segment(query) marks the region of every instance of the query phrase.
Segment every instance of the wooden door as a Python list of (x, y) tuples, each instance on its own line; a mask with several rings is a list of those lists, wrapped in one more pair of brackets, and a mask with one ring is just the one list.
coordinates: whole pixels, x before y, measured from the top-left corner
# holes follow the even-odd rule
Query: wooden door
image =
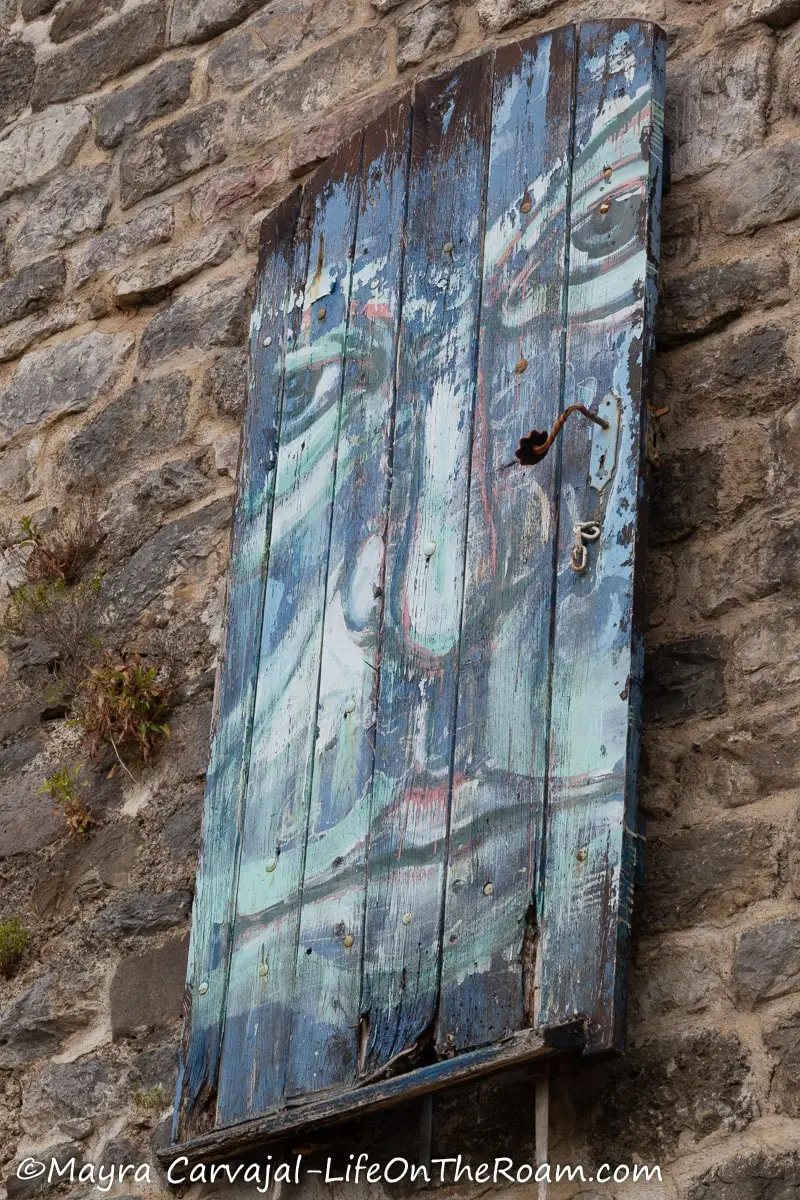
[[(645, 419), (658, 264), (665, 45), (660, 29), (612, 20), (568, 27), (487, 52), (416, 88), (343, 146), (264, 222), (251, 329), (249, 397), (242, 445), (221, 672), (195, 907), (174, 1137), (203, 1153), (236, 1124), (239, 1143), (384, 1102), (569, 1044), (589, 1051), (621, 1048), (636, 836)], [(575, 413), (542, 461), (522, 467), (514, 451), (531, 428), (547, 431), (575, 403), (602, 423)]]

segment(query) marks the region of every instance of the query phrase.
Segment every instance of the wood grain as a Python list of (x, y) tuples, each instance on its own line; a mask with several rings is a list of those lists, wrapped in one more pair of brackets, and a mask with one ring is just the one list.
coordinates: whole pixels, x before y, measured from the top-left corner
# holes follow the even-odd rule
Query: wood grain
[[(590, 1049), (621, 1048), (623, 1037), (622, 1007), (633, 883), (641, 644), (640, 615), (634, 602), (634, 576), (641, 544), (636, 527), (643, 488), (645, 399), (643, 392), (644, 355), (651, 350), (653, 230), (660, 194), (664, 43), (659, 31), (629, 22), (605, 22), (581, 26), (571, 201), (565, 406), (579, 401), (594, 409), (604, 401), (619, 408), (619, 427), (615, 472), (601, 488), (592, 485), (592, 441), (605, 435), (590, 424), (569, 424), (561, 437), (561, 476), (552, 686), (551, 750), (541, 924), (538, 1026), (545, 1028), (580, 1015), (586, 1018)], [(576, 574), (570, 562), (576, 522), (597, 521), (602, 535), (589, 547), (587, 570)]]
[(302, 319), (286, 351), (284, 395), (253, 734), (244, 815), (234, 932), (216, 1120), (223, 1125), (274, 1105), (283, 1095), (292, 1009), (299, 920), (300, 885), (303, 878), (316, 721), (336, 455), (343, 382), (343, 363), (359, 184), (361, 137), (346, 143), (304, 192), (301, 221), (310, 242), (307, 257), (303, 237), (295, 249), (299, 264), (307, 263), (302, 287), (291, 300)]
[(359, 1014), (369, 812), (371, 799), (386, 528), (395, 395), (393, 366), (396, 356), (401, 295), (402, 245), (410, 139), (410, 103), (395, 105), (365, 132), (338, 449), (323, 640), (319, 709), (296, 970), (292, 1034), (288, 1060), (287, 1096), (310, 1093), (356, 1079), (359, 1043)]
[(546, 766), (553, 556), (555, 539), (555, 455), (533, 469), (503, 470), (520, 438), (532, 425), (548, 429), (559, 412), (563, 355), (562, 334), (566, 281), (566, 214), (573, 101), (574, 29), (570, 27), (516, 44), (497, 51), (486, 213), (477, 402), (474, 429), (445, 923), (437, 1047), (440, 1053), (474, 1047), (503, 1037), (525, 1024), (524, 954), (538, 873)]
[(481, 261), (492, 59), (487, 54), (435, 80), (424, 81), (415, 90), (395, 437), (387, 548), (386, 591), (369, 858), (362, 1009), (370, 1022), (364, 1064), (368, 1074), (418, 1043), (433, 1026), (437, 1002), (444, 876), (455, 713), (479, 303), (479, 275), (474, 264)]
[(173, 1136), (186, 1136), (213, 1123), (226, 995), (243, 795), (246, 781), (260, 645), (261, 619), (271, 525), (282, 392), (285, 315), (300, 195), (299, 188), (268, 217), (262, 226), (256, 291), (250, 336), (247, 407), (242, 437), (226, 601), (226, 629), (220, 661), (211, 756), (206, 782), (203, 841), (197, 875)]

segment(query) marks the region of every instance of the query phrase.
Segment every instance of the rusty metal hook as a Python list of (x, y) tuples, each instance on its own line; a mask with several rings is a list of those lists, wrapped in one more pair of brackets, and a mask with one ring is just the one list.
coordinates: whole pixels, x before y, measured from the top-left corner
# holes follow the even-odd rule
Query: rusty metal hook
[(513, 460), (503, 465), (500, 469), (506, 469), (516, 464), (525, 466), (534, 465), (544, 458), (569, 417), (573, 413), (578, 412), (603, 429), (609, 429), (609, 422), (598, 416), (582, 404), (574, 404), (565, 409), (556, 420), (549, 434), (535, 429), (521, 438)]

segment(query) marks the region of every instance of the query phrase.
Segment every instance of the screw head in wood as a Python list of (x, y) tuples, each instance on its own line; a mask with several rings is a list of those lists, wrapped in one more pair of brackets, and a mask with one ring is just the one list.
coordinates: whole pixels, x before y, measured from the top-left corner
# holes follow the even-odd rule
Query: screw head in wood
[(266, 873), (271, 873), (275, 871), (277, 866), (277, 859), (273, 857), (268, 859), (265, 864), (265, 869), (264, 867)]
[(267, 963), (261, 963), (258, 967), (258, 975), (261, 977), (267, 977), (269, 969)]
[(449, 255), (453, 253), (454, 247), (454, 243), (451, 241), (449, 241), (443, 245), (443, 253), (447, 254)]
[(344, 711), (345, 715), (351, 714), (355, 711), (356, 707), (356, 702), (355, 698), (351, 697), (346, 700), (344, 707)]
[(267, 335), (263, 341), (263, 347), (269, 347), (272, 343), (272, 335)]
[(412, 921), (412, 912), (407, 912), (402, 916), (402, 921), (405, 925), (409, 925)]
[(424, 545), (423, 550), (424, 556), (428, 559), (432, 557), (436, 550), (437, 546), (436, 542), (434, 540), (430, 540)]
[(208, 992), (209, 988), (209, 984), (206, 982), (199, 983), (198, 992), (200, 995), (204, 995)]
[(610, 203), (607, 201), (603, 201), (599, 206), (599, 211), (601, 215), (606, 215), (610, 210)]
[(527, 360), (521, 357), (518, 361), (516, 365), (516, 372), (519, 376), (524, 373), (529, 365)]
[(323, 321), (327, 315), (327, 311), (325, 307), (323, 307), (318, 310), (317, 317), (319, 321)]
[(530, 212), (532, 207), (532, 203), (530, 195), (526, 192), (524, 195), (520, 204), (520, 208), (521, 212), (526, 213)]
[(483, 889), (483, 893), (485, 896), (489, 896), (493, 894), (494, 888), (493, 882), (489, 881), (484, 885)]
[(576, 853), (576, 857), (579, 862), (585, 862), (588, 857), (588, 851), (584, 848), (579, 848)]
[(603, 177), (607, 180), (611, 178), (613, 173), (613, 167), (606, 165), (603, 170)]
[(346, 934), (343, 940), (343, 944), (345, 948), (349, 950), (353, 947), (355, 939), (352, 934)]

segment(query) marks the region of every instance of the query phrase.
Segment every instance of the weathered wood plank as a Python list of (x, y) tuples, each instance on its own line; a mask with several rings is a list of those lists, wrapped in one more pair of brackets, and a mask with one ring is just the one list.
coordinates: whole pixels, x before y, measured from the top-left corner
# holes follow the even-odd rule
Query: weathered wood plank
[(389, 468), (394, 412), (394, 367), (399, 329), (402, 246), (410, 140), (410, 101), (393, 106), (364, 133), (363, 160), (339, 437), (322, 655), (318, 727), (312, 787), (286, 1096), (312, 1092), (356, 1080), (359, 1044), (359, 1013), (369, 811), (371, 797), (384, 568), (384, 542), (389, 494)]
[(362, 1009), (370, 1023), (363, 1064), (369, 1074), (432, 1032), (437, 1003), (445, 857), (453, 746), (478, 319), (483, 214), (493, 54), (486, 54), (435, 80), (422, 81), (415, 90), (397, 408), (387, 552), (386, 585), (368, 881)]
[(382, 1109), (397, 1103), (429, 1095), (458, 1083), (468, 1084), (475, 1079), (525, 1063), (546, 1059), (555, 1052), (575, 1051), (581, 1048), (580, 1029), (568, 1026), (546, 1040), (534, 1030), (524, 1030), (495, 1044), (390, 1078), (328, 1096), (313, 1098), (306, 1104), (287, 1107), (244, 1122), (229, 1130), (218, 1130), (180, 1145), (174, 1145), (158, 1151), (158, 1158), (166, 1165), (185, 1154), (190, 1163), (230, 1161), (245, 1153), (262, 1147), (266, 1141), (325, 1127), (347, 1118)]
[(437, 1047), (442, 1053), (492, 1042), (523, 1026), (526, 1015), (525, 982), (530, 992), (527, 915), (534, 901), (542, 829), (549, 685), (549, 649), (555, 533), (555, 455), (534, 471), (516, 467), (503, 471), (520, 439), (533, 426), (549, 429), (558, 413), (561, 387), (566, 258), (566, 209), (570, 171), (575, 32), (572, 26), (497, 51), (486, 216), (478, 384), (473, 446), (444, 941)]
[[(261, 617), (272, 511), (278, 431), (282, 396), (284, 327), (294, 231), (299, 210), (299, 188), (268, 217), (262, 226), (255, 301), (250, 334), (248, 400), (241, 444), (237, 494), (227, 586), (226, 629), (220, 661), (210, 765), (207, 775), (202, 849), (197, 875), (173, 1136), (185, 1137), (213, 1124), (232, 925), (242, 799), (246, 777), (260, 641)], [(264, 329), (273, 330), (270, 344), (265, 343)]]
[(299, 920), (299, 898), (304, 866), (309, 798), (315, 738), (321, 649), (348, 305), (359, 185), (361, 138), (346, 143), (305, 188), (301, 220), (310, 230), (310, 251), (306, 261), (303, 241), (297, 247), (298, 262), (307, 261), (302, 290), (292, 301), (302, 314), (301, 327), (286, 350), (284, 396), (249, 775), (245, 803), (232, 954), (217, 1109), (217, 1124), (229, 1124), (274, 1105), (283, 1094), (290, 1029)]
[[(587, 1018), (590, 1049), (620, 1047), (633, 873), (641, 645), (634, 579), (644, 540), (636, 522), (643, 490), (645, 401), (643, 389), (645, 365), (652, 348), (653, 283), (660, 190), (664, 68), (664, 36), (652, 26), (612, 21), (581, 26), (571, 210), (565, 406), (577, 401), (602, 410), (618, 428), (616, 440), (575, 417), (563, 432), (552, 698), (551, 753), (540, 949), (541, 983), (537, 1024), (544, 1028), (583, 1014)], [(577, 574), (570, 562), (576, 522), (598, 521), (601, 538), (587, 547), (587, 570)], [(593, 441), (606, 453), (591, 452)]]

